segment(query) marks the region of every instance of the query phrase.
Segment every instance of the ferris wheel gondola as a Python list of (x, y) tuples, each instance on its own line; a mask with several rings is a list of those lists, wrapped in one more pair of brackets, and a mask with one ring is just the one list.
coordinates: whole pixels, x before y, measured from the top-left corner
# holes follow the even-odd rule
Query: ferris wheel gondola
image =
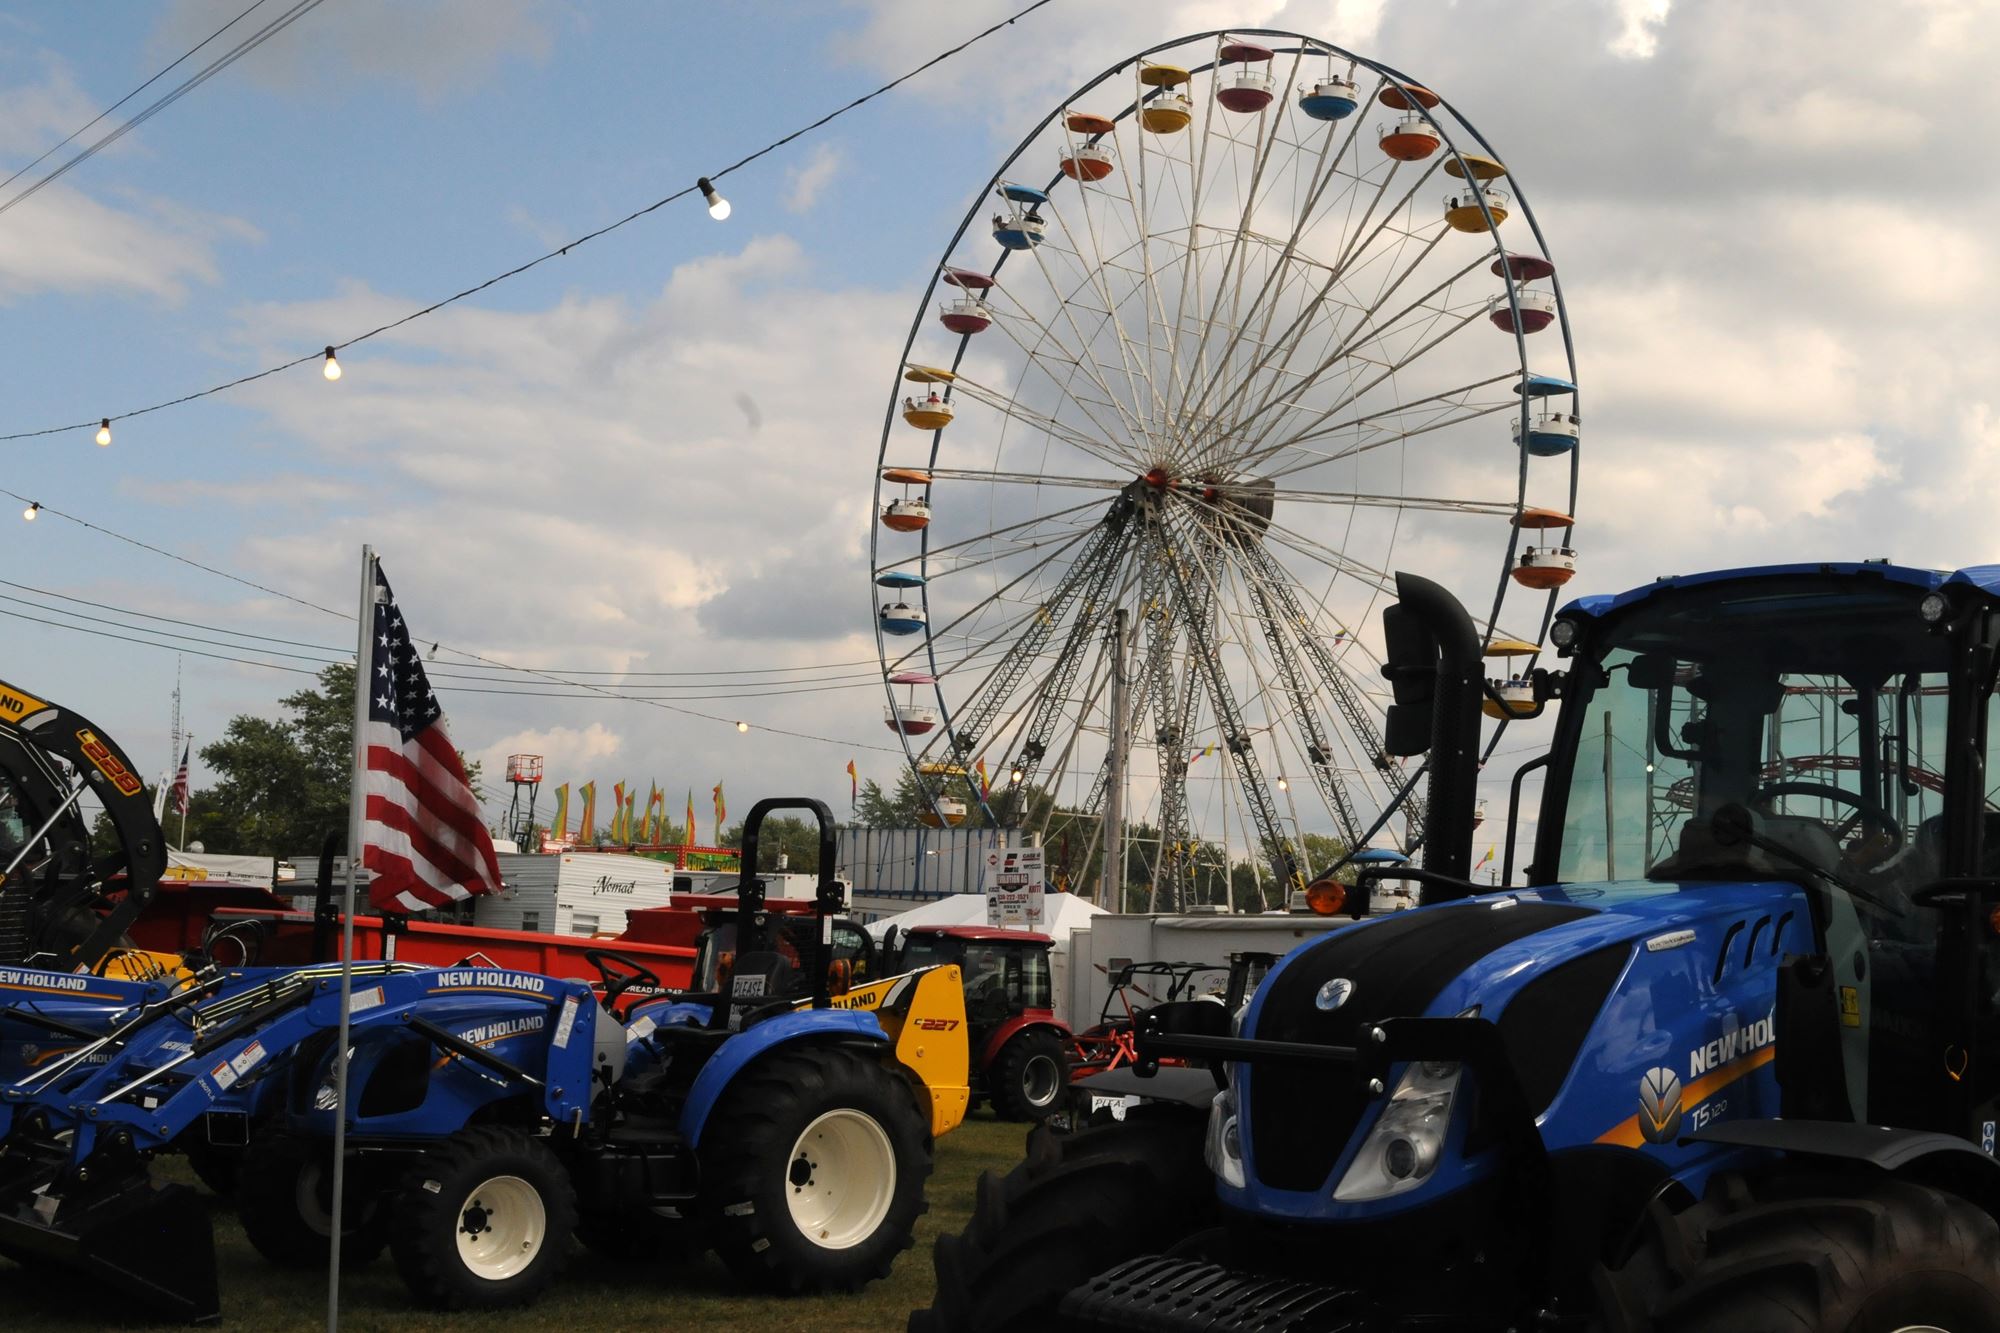
[[(1512, 165), (1439, 93), (1380, 63), (1296, 33), (1238, 31), (1172, 41), (1106, 71), (1063, 100), (1000, 166), (945, 249), (934, 279), (960, 294), (933, 322), (928, 295), (897, 370), (939, 374), (922, 401), (897, 386), (878, 461), (875, 573), (921, 576), (922, 586), (893, 597), (927, 612), (921, 635), (878, 634), (893, 717), (925, 691), (936, 725), (899, 731), (934, 820), (1048, 825), (1058, 808), (1087, 822), (1107, 800), (1113, 733), (1131, 744), (1132, 821), (1148, 829), (1142, 860), (1156, 900), (1167, 907), (1228, 894), (1230, 859), (1254, 854), (1273, 889), (1316, 881), (1336, 844), (1359, 845), (1401, 798), (1387, 837), (1420, 840), (1423, 810), (1381, 736), (1385, 691), (1366, 631), (1388, 590), (1400, 543), (1491, 552), (1492, 624), (1510, 620), (1530, 649), (1552, 605), (1551, 571), (1569, 561), (1580, 449), (1577, 382), (1558, 276)], [(923, 486), (924, 522), (899, 541), (887, 485)], [(1377, 128), (1356, 111), (1373, 102), (1392, 118)], [(997, 195), (989, 241), (975, 225)], [(1115, 674), (1126, 711), (1110, 716)]]

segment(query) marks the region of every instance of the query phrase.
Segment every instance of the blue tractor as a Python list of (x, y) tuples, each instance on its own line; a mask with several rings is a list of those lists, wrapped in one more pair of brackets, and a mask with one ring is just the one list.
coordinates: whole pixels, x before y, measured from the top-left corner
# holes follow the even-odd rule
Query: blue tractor
[[(1140, 1069), (1173, 1056), (1210, 1075), (1198, 1096), (1162, 1094), (1117, 1121), (1034, 1135), (1025, 1162), (984, 1186), (968, 1228), (937, 1243), (937, 1302), (911, 1319), (913, 1333), (1031, 1328), (1109, 1330), (1596, 1330), (1619, 1333), (1981, 1333), (2000, 1328), (2000, 754), (2000, 566), (1946, 573), (1868, 562), (1763, 567), (1673, 578), (1564, 606), (1550, 628), (1562, 669), (1533, 672), (1537, 710), (1559, 700), (1553, 743), (1514, 777), (1503, 888), (1471, 883), (1473, 802), (1482, 697), (1479, 638), (1461, 606), (1437, 585), (1403, 575), (1385, 623), (1391, 750), (1429, 756), (1429, 839), (1420, 871), (1421, 906), (1333, 931), (1287, 955), (1239, 1007), (1168, 1003), (1139, 1018)], [(1538, 773), (1539, 807), (1522, 816), (1523, 780)], [(1517, 880), (1515, 839), (1533, 848)]]
[[(37, 966), (0, 967), (0, 1255), (81, 1277), (147, 1315), (205, 1322), (221, 1313), (206, 1204), (188, 1188), (151, 1180), (149, 1158), (196, 1141), (242, 1145), (235, 1200), (251, 1244), (281, 1266), (324, 1267), (337, 1214), (344, 1263), (362, 1264), (387, 1247), (412, 1294), (434, 1308), (489, 1308), (529, 1302), (559, 1276), (572, 1240), (658, 1263), (677, 1251), (715, 1250), (746, 1283), (780, 1291), (852, 1289), (883, 1274), (912, 1239), (936, 1126), (963, 1113), (962, 1073), (955, 1100), (926, 1084), (909, 1053), (941, 1044), (904, 1019), (926, 988), (958, 994), (957, 975), (907, 977), (866, 1010), (829, 991), (832, 917), (844, 895), (833, 875), (833, 820), (823, 802), (760, 800), (743, 828), (744, 864), (755, 867), (759, 826), (771, 809), (805, 805), (820, 821), (819, 929), (803, 950), (781, 941), (754, 874), (739, 889), (732, 977), (717, 991), (664, 993), (620, 1018), (618, 998), (637, 984), (661, 992), (660, 979), (631, 958), (599, 950), (600, 987), (473, 962), (448, 969), (375, 961), (353, 964), (345, 1096), (334, 1073), (342, 1008), (339, 966), (222, 969), (209, 964), (140, 979)], [(346, 1119), (345, 1182), (335, 1214), (333, 1138), (338, 1118)], [(21, 865), (51, 856), (37, 832)]]

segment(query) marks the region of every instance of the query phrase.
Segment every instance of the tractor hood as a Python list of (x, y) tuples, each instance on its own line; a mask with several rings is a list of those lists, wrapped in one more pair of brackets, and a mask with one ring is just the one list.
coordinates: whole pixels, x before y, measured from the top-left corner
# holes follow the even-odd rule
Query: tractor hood
[[(1305, 944), (1280, 962), (1242, 1016), (1243, 1037), (1345, 1047), (1383, 1018), (1476, 1014), (1496, 1025), (1550, 1147), (1581, 1142), (1670, 1150), (1683, 1113), (1760, 1069), (1769, 1088), (1731, 1103), (1732, 1114), (1775, 1114), (1770, 1018), (1781, 957), (1810, 951), (1810, 920), (1804, 892), (1789, 881), (1744, 883), (1619, 881), (1506, 892), (1399, 913)], [(1480, 1151), (1475, 1097), (1461, 1098), (1444, 1153), (1419, 1183), (1357, 1209), (1332, 1198), (1384, 1104), (1339, 1067), (1236, 1066), (1234, 1073), (1245, 1148), (1246, 1184), (1222, 1195), (1240, 1206), (1327, 1220), (1416, 1206), (1464, 1182), (1468, 1166), (1453, 1149)], [(1651, 1077), (1653, 1117), (1641, 1125), (1643, 1086)], [(1661, 1097), (1667, 1073), (1673, 1078), (1673, 1098)]]

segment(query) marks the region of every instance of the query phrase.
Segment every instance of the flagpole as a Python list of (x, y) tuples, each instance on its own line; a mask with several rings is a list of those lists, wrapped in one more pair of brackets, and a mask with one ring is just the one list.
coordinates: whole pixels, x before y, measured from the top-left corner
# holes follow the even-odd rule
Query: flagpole
[(342, 936), (337, 1039), (334, 1058), (335, 1112), (330, 1227), (327, 1333), (336, 1333), (339, 1326), (339, 1295), (346, 1131), (348, 1120), (348, 1059), (357, 874), (361, 855), (364, 802), (363, 763), (368, 715), (368, 668), (376, 602), (375, 555), (371, 546), (363, 545), (355, 668), (347, 847), (347, 865), (342, 904)]
[[(187, 848), (186, 829), (188, 810), (191, 803), (191, 793), (184, 788), (178, 798), (180, 806), (180, 849), (184, 854)], [(184, 742), (183, 767), (189, 749), (191, 748), (192, 734), (187, 733)]]

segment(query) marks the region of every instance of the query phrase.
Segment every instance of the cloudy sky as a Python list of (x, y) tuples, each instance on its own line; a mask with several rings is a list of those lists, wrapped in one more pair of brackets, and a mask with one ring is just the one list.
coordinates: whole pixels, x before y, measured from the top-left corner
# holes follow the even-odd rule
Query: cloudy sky
[[(1873, 556), (1947, 567), (1996, 559), (1988, 499), (2000, 477), (1992, 186), (1981, 127), (1995, 124), (2000, 17), (1986, 4), (1863, 0), (1294, 0), (1058, 0), (970, 53), (728, 180), (735, 215), (720, 226), (687, 200), (492, 291), (354, 349), (336, 386), (311, 367), (118, 426), (107, 450), (84, 432), (6, 443), (5, 489), (311, 602), (348, 607), (361, 542), (377, 546), (417, 635), (508, 662), (583, 672), (870, 671), (869, 509), (884, 393), (935, 255), (1012, 142), (1080, 82), (1145, 45), (1223, 25), (1289, 28), (1372, 55), (1440, 88), (1504, 152), (1561, 265), (1589, 426), (1579, 508), (1580, 590), (1613, 590), (1666, 572), (1776, 560)], [(258, 369), (381, 324), (636, 208), (812, 119), (1020, 7), (1009, 0), (568, 7), (528, 0), (333, 0), (0, 219), (6, 387), (0, 434), (115, 414)], [(675, 793), (725, 780), (739, 813), (756, 794), (803, 791), (844, 802), (848, 758), (885, 784), (895, 776), (876, 685), (684, 700), (752, 731), (617, 700), (445, 694), (456, 740), (490, 765), (515, 749), (545, 753), (553, 781), (656, 779)], [(244, 7), (241, 0), (12, 5), (0, 14), (0, 166), (21, 167)], [(292, 642), (241, 655), (308, 669), (315, 647), (351, 643), (345, 623), (49, 517), (0, 525), (9, 596), (50, 605), (52, 593)], [(143, 764), (164, 766), (175, 653), (20, 620), (48, 612), (0, 600), (0, 676), (70, 701), (124, 740)], [(307, 677), (189, 655), (182, 661), (197, 744), (237, 711), (265, 712)], [(1491, 577), (1484, 566), (1424, 570), (1473, 597)]]

